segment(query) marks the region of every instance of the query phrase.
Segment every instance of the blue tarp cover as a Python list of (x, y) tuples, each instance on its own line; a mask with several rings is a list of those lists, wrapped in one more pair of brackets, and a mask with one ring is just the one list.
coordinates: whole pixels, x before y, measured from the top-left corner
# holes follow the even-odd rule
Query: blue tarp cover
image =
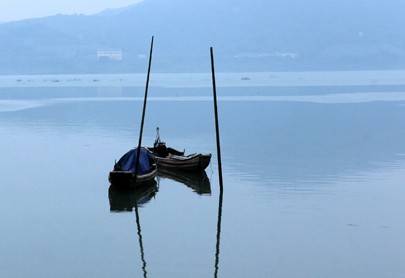
[[(137, 151), (137, 147), (136, 149), (131, 150), (124, 155), (117, 163), (115, 168), (120, 170), (123, 171), (128, 171), (135, 172), (135, 167)], [(149, 151), (144, 148), (141, 148), (140, 154), (139, 165), (140, 167), (138, 173), (142, 175), (148, 173), (152, 170), (152, 166), (150, 162), (150, 155)]]

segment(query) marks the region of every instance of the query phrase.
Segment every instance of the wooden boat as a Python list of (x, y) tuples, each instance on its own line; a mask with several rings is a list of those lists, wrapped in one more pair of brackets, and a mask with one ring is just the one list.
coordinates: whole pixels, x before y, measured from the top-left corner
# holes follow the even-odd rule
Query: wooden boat
[(174, 170), (186, 171), (195, 172), (200, 172), (205, 170), (208, 166), (210, 162), (211, 158), (211, 154), (193, 154), (185, 156), (181, 156), (169, 154), (169, 155), (165, 157), (161, 157), (157, 155), (153, 154), (153, 156), (159, 168), (164, 168)]
[(181, 183), (190, 188), (196, 193), (200, 195), (211, 195), (211, 186), (210, 181), (205, 171), (199, 172), (174, 171), (172, 171), (169, 169), (159, 168), (158, 173), (158, 177), (170, 179), (175, 181)]
[(111, 185), (108, 192), (110, 207), (110, 212), (131, 212), (136, 206), (141, 207), (147, 203), (153, 198), (155, 197), (158, 191), (157, 183), (153, 180), (150, 184), (150, 186), (142, 186), (134, 188), (124, 188), (115, 185)]
[(157, 174), (157, 167), (155, 163), (153, 158), (148, 150), (141, 147), (139, 165), (140, 167), (137, 175), (135, 175), (135, 169), (136, 157), (137, 149), (133, 149), (126, 153), (119, 161), (115, 163), (114, 168), (109, 175), (109, 179), (110, 183), (117, 186), (126, 187), (132, 187), (146, 185), (149, 183), (153, 182)]
[(157, 136), (153, 147), (148, 148), (152, 156), (156, 163), (159, 168), (164, 168), (174, 170), (186, 171), (195, 172), (200, 172), (205, 170), (208, 166), (211, 160), (211, 154), (195, 154), (185, 155), (185, 151), (179, 151), (172, 148), (168, 148), (165, 142), (160, 141), (159, 128), (157, 128)]

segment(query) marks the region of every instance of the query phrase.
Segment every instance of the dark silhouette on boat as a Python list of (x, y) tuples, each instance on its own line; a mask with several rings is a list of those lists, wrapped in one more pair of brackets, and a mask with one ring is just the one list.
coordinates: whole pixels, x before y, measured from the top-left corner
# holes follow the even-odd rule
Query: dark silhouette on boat
[(192, 189), (196, 193), (200, 195), (211, 195), (211, 186), (210, 181), (205, 171), (199, 172), (172, 171), (169, 169), (158, 169), (158, 177), (170, 179), (183, 184)]
[(195, 154), (185, 155), (185, 151), (180, 151), (166, 146), (166, 143), (160, 140), (159, 128), (157, 128), (157, 135), (153, 147), (148, 148), (159, 169), (166, 169), (182, 171), (196, 172), (200, 172), (205, 170), (208, 166), (210, 162), (211, 158), (211, 154)]

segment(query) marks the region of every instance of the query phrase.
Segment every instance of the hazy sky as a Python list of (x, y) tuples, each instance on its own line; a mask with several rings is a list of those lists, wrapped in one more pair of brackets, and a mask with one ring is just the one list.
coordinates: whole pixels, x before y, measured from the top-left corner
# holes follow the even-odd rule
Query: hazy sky
[(0, 0), (0, 22), (16, 20), (27, 18), (38, 17), (57, 14), (60, 13), (68, 14), (77, 13), (82, 13), (86, 14), (93, 13), (109, 8), (116, 8), (126, 6), (141, 1), (139, 0)]

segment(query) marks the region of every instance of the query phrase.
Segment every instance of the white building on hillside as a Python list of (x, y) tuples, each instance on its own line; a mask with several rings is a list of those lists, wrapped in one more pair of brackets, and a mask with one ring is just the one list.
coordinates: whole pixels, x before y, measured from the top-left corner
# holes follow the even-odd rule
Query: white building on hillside
[(122, 50), (98, 50), (97, 53), (97, 58), (100, 62), (100, 60), (119, 61), (122, 61), (123, 59), (123, 54)]

